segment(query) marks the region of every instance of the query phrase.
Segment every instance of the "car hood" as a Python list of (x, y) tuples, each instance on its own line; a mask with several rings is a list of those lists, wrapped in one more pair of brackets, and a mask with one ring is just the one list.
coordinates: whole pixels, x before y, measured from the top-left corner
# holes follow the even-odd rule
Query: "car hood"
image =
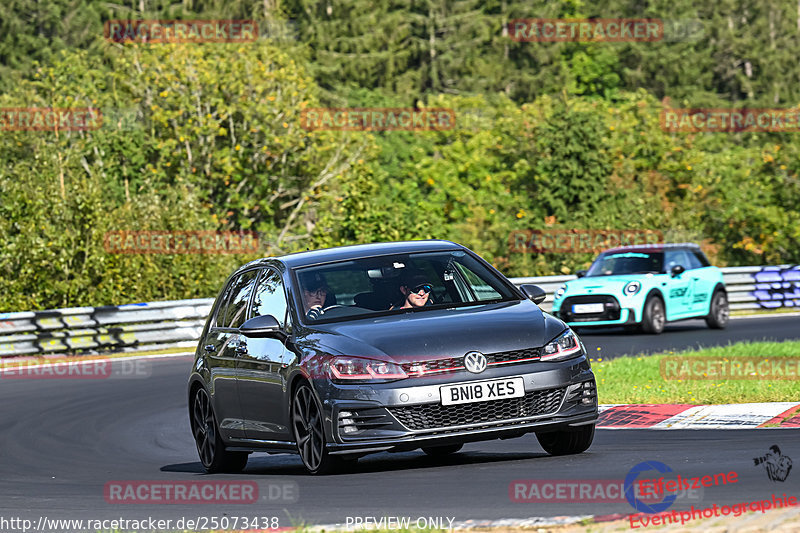
[(406, 362), (430, 358), (459, 357), (470, 351), (476, 350), (485, 353), (490, 353), (539, 347), (553, 339), (567, 327), (557, 318), (543, 312), (529, 300), (519, 301), (484, 304), (474, 306), (432, 310), (322, 325), (314, 328), (313, 334), (307, 337), (307, 341), (317, 340), (320, 348), (329, 353), (388, 359), (398, 362)]
[(592, 293), (606, 294), (611, 293), (621, 295), (625, 285), (634, 280), (642, 282), (644, 285), (645, 280), (651, 279), (654, 276), (650, 274), (634, 274), (630, 275), (601, 276), (580, 278), (567, 282), (567, 296), (579, 294), (594, 294)]

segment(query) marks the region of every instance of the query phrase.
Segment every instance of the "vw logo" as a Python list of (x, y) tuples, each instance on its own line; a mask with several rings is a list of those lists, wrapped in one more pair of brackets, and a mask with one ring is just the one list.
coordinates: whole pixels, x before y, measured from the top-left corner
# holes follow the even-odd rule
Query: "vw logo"
[(466, 354), (464, 360), (464, 364), (467, 370), (472, 373), (481, 373), (486, 369), (487, 365), (487, 359), (482, 353), (475, 351)]

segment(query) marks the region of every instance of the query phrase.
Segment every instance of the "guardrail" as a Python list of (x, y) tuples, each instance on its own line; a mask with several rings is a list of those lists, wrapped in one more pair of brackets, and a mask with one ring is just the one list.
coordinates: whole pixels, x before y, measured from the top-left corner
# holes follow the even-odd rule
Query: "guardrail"
[[(207, 298), (97, 307), (87, 307), (0, 314), (0, 357), (59, 353), (106, 353), (111, 351), (132, 352), (181, 347), (194, 349), (214, 300)], [(750, 266), (722, 268), (732, 310), (761, 309), (775, 309), (785, 307), (800, 307), (800, 265)], [(540, 307), (546, 311), (551, 310), (554, 292), (562, 283), (577, 278), (573, 275), (517, 278), (510, 279), (517, 285), (525, 283), (537, 284), (545, 290), (547, 297)]]

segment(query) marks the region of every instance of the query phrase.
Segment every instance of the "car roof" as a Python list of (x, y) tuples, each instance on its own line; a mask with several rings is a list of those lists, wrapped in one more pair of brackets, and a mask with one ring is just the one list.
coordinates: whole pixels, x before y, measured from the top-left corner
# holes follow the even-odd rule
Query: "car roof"
[(667, 243), (623, 246), (607, 249), (603, 253), (615, 252), (647, 252), (671, 250), (683, 250), (702, 251), (699, 245), (695, 243), (687, 243)]
[(276, 257), (261, 258), (242, 266), (237, 272), (254, 266), (267, 265), (276, 261), (282, 263), (289, 268), (295, 268), (315, 265), (324, 263), (362, 258), (371, 256), (386, 255), (397, 253), (410, 253), (434, 251), (463, 250), (463, 246), (453, 242), (444, 240), (419, 240), (415, 241), (386, 242), (344, 246), (298, 252)]

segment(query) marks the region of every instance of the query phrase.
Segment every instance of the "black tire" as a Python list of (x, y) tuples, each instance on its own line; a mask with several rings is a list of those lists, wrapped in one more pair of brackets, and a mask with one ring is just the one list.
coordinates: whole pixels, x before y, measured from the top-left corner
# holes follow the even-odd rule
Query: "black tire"
[(202, 388), (198, 388), (193, 395), (192, 405), (191, 426), (201, 462), (207, 473), (216, 473), (223, 472), (234, 473), (242, 471), (246, 466), (249, 454), (245, 452), (235, 452), (227, 451), (221, 438), (214, 412), (207, 392)]
[(309, 384), (301, 383), (295, 390), (292, 398), (291, 411), (291, 424), (298, 451), (305, 467), (310, 474), (321, 475), (335, 473), (341, 470), (344, 466), (355, 463), (352, 459), (348, 461), (340, 457), (330, 455), (326, 448), (326, 444), (322, 410), (315, 394)]
[(666, 317), (664, 303), (662, 299), (658, 296), (650, 296), (645, 302), (641, 327), (645, 333), (656, 334), (662, 333), (666, 322)]
[(709, 311), (709, 314), (704, 318), (709, 328), (716, 329), (724, 329), (728, 323), (730, 314), (729, 305), (726, 293), (721, 290), (717, 290), (713, 294)]
[(572, 429), (560, 431), (543, 433), (536, 433), (537, 439), (542, 447), (548, 454), (556, 456), (582, 453), (589, 448), (593, 440), (595, 429), (595, 424), (586, 426), (582, 426), (576, 429)]
[(452, 454), (458, 452), (463, 446), (463, 444), (449, 444), (451, 445), (446, 445), (423, 447), (422, 451), (426, 454), (433, 457), (440, 457)]

